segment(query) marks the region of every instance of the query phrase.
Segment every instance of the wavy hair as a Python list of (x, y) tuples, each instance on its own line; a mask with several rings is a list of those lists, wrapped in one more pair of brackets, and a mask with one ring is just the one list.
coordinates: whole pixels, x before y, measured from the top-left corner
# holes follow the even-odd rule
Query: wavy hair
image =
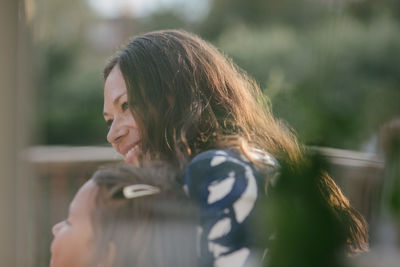
[(204, 150), (217, 147), (243, 147), (247, 144), (264, 149), (280, 160), (298, 161), (301, 154), (296, 139), (290, 130), (274, 119), (270, 110), (265, 108), (266, 101), (257, 83), (242, 70), (214, 47), (195, 35), (183, 31), (166, 30), (148, 33), (135, 38), (119, 52), (107, 65), (104, 70), (104, 78), (106, 79), (113, 67), (118, 65), (126, 83), (130, 106), (141, 133), (141, 148), (143, 153), (157, 154), (162, 157), (176, 160), (183, 167), (192, 156)]

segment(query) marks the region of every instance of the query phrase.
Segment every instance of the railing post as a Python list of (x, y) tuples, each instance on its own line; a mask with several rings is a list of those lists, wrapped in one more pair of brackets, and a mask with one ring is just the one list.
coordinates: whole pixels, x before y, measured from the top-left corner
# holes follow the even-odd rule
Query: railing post
[(29, 127), (27, 123), (27, 114), (31, 114), (31, 106), (28, 87), (29, 87), (29, 71), (28, 48), (30, 44), (25, 21), (24, 6), (25, 0), (2, 0), (0, 6), (0, 126), (0, 255), (0, 266), (12, 267), (17, 266), (31, 267), (32, 248), (32, 238), (30, 233), (33, 225), (31, 207), (31, 197), (29, 183), (34, 180), (28, 177), (25, 165), (19, 158), (19, 152), (27, 143), (29, 136)]
[(0, 98), (0, 123), (1, 127), (0, 146), (0, 180), (1, 184), (0, 189), (0, 266), (16, 266), (16, 178), (16, 123), (17, 118), (13, 116), (16, 112), (17, 70), (17, 55), (18, 1), (10, 0), (6, 0), (1, 3), (0, 14), (0, 78), (1, 83)]

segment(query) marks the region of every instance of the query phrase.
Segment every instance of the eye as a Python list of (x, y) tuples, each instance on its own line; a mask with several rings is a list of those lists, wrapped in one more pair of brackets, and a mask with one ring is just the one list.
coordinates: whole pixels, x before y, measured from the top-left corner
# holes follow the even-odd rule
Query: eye
[(129, 106), (128, 102), (123, 102), (125, 103), (122, 103), (121, 107), (122, 111), (126, 111), (129, 107)]
[(111, 119), (107, 120), (106, 119), (106, 124), (108, 128), (111, 128), (111, 126), (113, 122), (113, 120)]

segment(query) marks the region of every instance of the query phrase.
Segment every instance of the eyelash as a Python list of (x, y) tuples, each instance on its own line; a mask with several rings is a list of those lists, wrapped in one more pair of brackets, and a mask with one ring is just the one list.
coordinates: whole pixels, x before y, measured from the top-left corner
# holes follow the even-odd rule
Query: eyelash
[(106, 123), (107, 127), (110, 128), (113, 122), (113, 120), (109, 119), (111, 120), (107, 120)]
[(122, 111), (126, 111), (129, 107), (129, 106), (128, 102), (124, 102), (121, 106)]
[[(121, 105), (121, 109), (123, 112), (127, 110), (128, 110), (129, 106), (128, 102), (123, 102)], [(106, 121), (106, 126), (107, 124), (108, 130), (110, 128), (113, 122), (113, 120), (111, 119)]]

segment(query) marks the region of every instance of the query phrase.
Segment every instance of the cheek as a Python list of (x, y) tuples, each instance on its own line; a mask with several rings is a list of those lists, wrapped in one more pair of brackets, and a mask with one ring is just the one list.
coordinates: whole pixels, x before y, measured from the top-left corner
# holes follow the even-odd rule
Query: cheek
[(53, 267), (60, 267), (67, 266), (71, 263), (69, 259), (69, 255), (71, 254), (70, 249), (69, 241), (67, 236), (66, 236), (61, 233), (54, 237), (54, 238), (51, 244), (51, 255), (50, 266)]
[(136, 128), (136, 121), (132, 113), (133, 112), (127, 111), (126, 113), (125, 111), (124, 117), (123, 115), (124, 119), (125, 123), (131, 126)]
[(115, 151), (118, 151), (118, 145), (115, 143), (111, 143), (112, 146)]
[(131, 112), (127, 112), (127, 114), (124, 114), (124, 124), (129, 127), (128, 128), (130, 132), (130, 134), (134, 136), (134, 139), (137, 139), (139, 134), (139, 128), (134, 116), (133, 116)]
[(50, 267), (85, 267), (90, 266), (93, 253), (93, 242), (88, 237), (83, 234), (79, 234), (72, 231), (66, 231), (57, 235), (53, 240), (51, 247), (51, 258)]

